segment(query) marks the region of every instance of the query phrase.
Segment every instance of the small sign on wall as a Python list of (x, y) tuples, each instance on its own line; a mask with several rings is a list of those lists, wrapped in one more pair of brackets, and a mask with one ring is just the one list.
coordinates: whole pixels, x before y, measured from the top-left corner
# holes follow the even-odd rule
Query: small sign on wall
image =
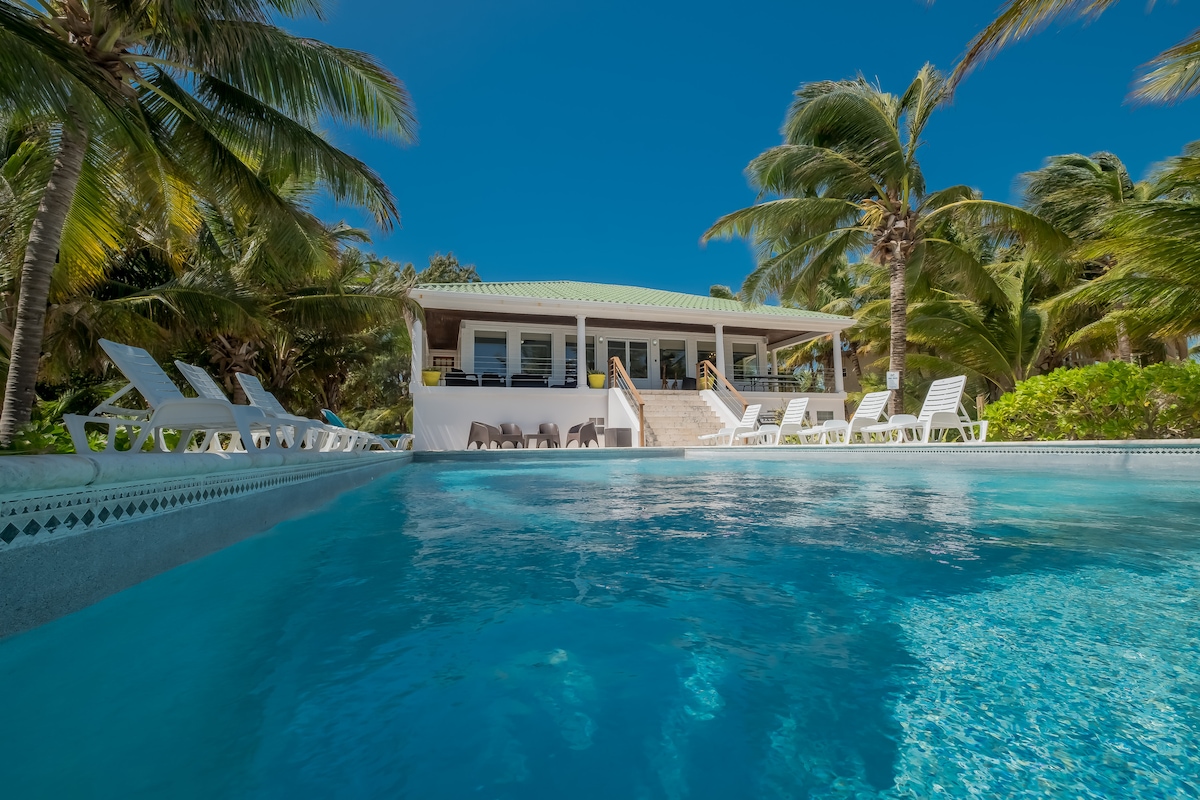
[(900, 373), (895, 371), (886, 371), (886, 379), (887, 389), (892, 390), (898, 390), (900, 386)]

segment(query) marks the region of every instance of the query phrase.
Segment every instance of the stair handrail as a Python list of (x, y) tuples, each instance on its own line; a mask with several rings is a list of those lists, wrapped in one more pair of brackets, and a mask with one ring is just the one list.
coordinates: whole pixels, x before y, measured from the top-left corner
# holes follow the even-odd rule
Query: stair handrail
[(697, 366), (697, 373), (702, 385), (708, 386), (711, 380), (711, 388), (714, 392), (740, 420), (749, 404), (745, 398), (717, 367), (710, 361), (702, 359)]
[(645, 401), (625, 369), (619, 357), (614, 356), (609, 359), (609, 387), (622, 391), (630, 404), (637, 407), (639, 420), (639, 447), (645, 447)]

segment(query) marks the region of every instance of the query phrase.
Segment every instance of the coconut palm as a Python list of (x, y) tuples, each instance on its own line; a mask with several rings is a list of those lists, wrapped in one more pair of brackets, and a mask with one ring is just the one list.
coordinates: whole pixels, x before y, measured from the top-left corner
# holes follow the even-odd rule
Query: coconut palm
[[(1022, 175), (1026, 207), (1080, 244), (1087, 244), (1091, 257), (1063, 260), (1067, 270), (1056, 270), (1060, 282), (1090, 280), (1109, 271), (1118, 263), (1115, 254), (1102, 250), (1108, 224), (1114, 214), (1126, 205), (1148, 199), (1154, 190), (1147, 183), (1135, 183), (1121, 160), (1112, 153), (1100, 152), (1089, 156), (1076, 154), (1053, 156), (1041, 169)], [(1132, 361), (1132, 344), (1127, 331), (1117, 326), (1117, 358), (1127, 362)]]
[(982, 225), (1000, 224), (1047, 247), (1064, 247), (1067, 239), (1047, 224), (1017, 207), (980, 200), (968, 186), (929, 191), (916, 155), (931, 114), (948, 97), (945, 79), (930, 65), (925, 65), (902, 95), (895, 96), (862, 79), (810, 83), (799, 87), (783, 128), (784, 144), (760, 154), (748, 167), (749, 178), (765, 201), (722, 217), (704, 234), (704, 239), (738, 236), (750, 238), (756, 246), (758, 265), (746, 280), (741, 293), (748, 302), (788, 293), (797, 281), (813, 286), (849, 259), (869, 258), (887, 271), (890, 301), (889, 370), (898, 374), (900, 383), (891, 400), (893, 414), (903, 410), (906, 337), (907, 289), (923, 273), (945, 273), (964, 286), (989, 285), (978, 259), (949, 234), (956, 221)]
[[(994, 21), (971, 40), (965, 55), (951, 76), (951, 85), (956, 85), (970, 71), (1009, 45), (1039, 32), (1055, 21), (1091, 20), (1099, 16), (1110, 7), (1116, 4), (1117, 0), (1008, 0)], [(1143, 67), (1130, 96), (1138, 100), (1157, 103), (1172, 102), (1193, 96), (1200, 92), (1200, 30), (1195, 30), (1176, 45), (1159, 54)]]
[[(1052, 307), (1072, 307), (1079, 304), (1113, 306), (1124, 304), (1075, 333), (1075, 340), (1110, 339), (1123, 327), (1135, 335), (1150, 337), (1165, 342), (1176, 341), (1200, 330), (1200, 248), (1200, 142), (1188, 144), (1181, 156), (1170, 159), (1155, 170), (1145, 199), (1125, 204), (1106, 218), (1102, 237), (1082, 246), (1081, 256), (1095, 258), (1110, 256), (1114, 265), (1095, 280), (1079, 285), (1056, 299)], [(1186, 344), (1175, 344), (1176, 353), (1186, 353)]]
[[(29, 419), (41, 351), (47, 300), (56, 269), (101, 271), (116, 246), (120, 228), (108, 200), (114, 192), (131, 193), (159, 226), (195, 231), (203, 204), (256, 210), (272, 223), (280, 248), (290, 244), (301, 255), (309, 239), (306, 219), (277, 193), (278, 174), (309, 175), (336, 199), (365, 207), (384, 228), (398, 218), (393, 199), (383, 182), (367, 166), (332, 146), (314, 127), (324, 116), (401, 140), (412, 138), (415, 125), (409, 98), (399, 81), (368, 56), (288, 34), (272, 23), (274, 19), (322, 14), (324, 0), (145, 0), (136, 4), (113, 0), (43, 0), (35, 6), (19, 0), (0, 0), (0, 115), (28, 120), (50, 131), (53, 158), (25, 245), (0, 432), (0, 444), (10, 441), (18, 426)], [(76, 236), (71, 248), (71, 230), (96, 231), (101, 235)]]
[(1046, 347), (1050, 327), (1047, 312), (1037, 306), (1046, 287), (1040, 268), (1026, 252), (1017, 254), (1014, 260), (989, 264), (984, 268), (994, 284), (979, 300), (952, 292), (935, 292), (929, 300), (917, 304), (910, 310), (909, 339), (922, 350), (909, 356), (911, 365), (938, 376), (965, 374), (986, 382), (994, 399), (1014, 388), (1017, 383), (1036, 373)]

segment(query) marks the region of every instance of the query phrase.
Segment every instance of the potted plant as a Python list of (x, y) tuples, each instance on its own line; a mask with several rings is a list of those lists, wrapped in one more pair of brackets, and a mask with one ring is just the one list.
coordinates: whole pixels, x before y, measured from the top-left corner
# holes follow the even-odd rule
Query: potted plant
[(603, 389), (606, 377), (605, 373), (601, 372), (595, 372), (589, 371), (587, 378), (587, 381), (590, 388), (595, 389)]
[(435, 386), (439, 383), (441, 376), (440, 370), (432, 369), (422, 370), (422, 381), (425, 386)]

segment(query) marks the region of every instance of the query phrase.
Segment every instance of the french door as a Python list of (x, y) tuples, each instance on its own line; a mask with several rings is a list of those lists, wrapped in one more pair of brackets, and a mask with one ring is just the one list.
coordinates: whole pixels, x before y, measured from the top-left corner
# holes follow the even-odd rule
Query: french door
[(607, 345), (608, 358), (618, 357), (633, 381), (635, 386), (647, 389), (651, 388), (649, 370), (650, 350), (649, 341), (609, 339)]

